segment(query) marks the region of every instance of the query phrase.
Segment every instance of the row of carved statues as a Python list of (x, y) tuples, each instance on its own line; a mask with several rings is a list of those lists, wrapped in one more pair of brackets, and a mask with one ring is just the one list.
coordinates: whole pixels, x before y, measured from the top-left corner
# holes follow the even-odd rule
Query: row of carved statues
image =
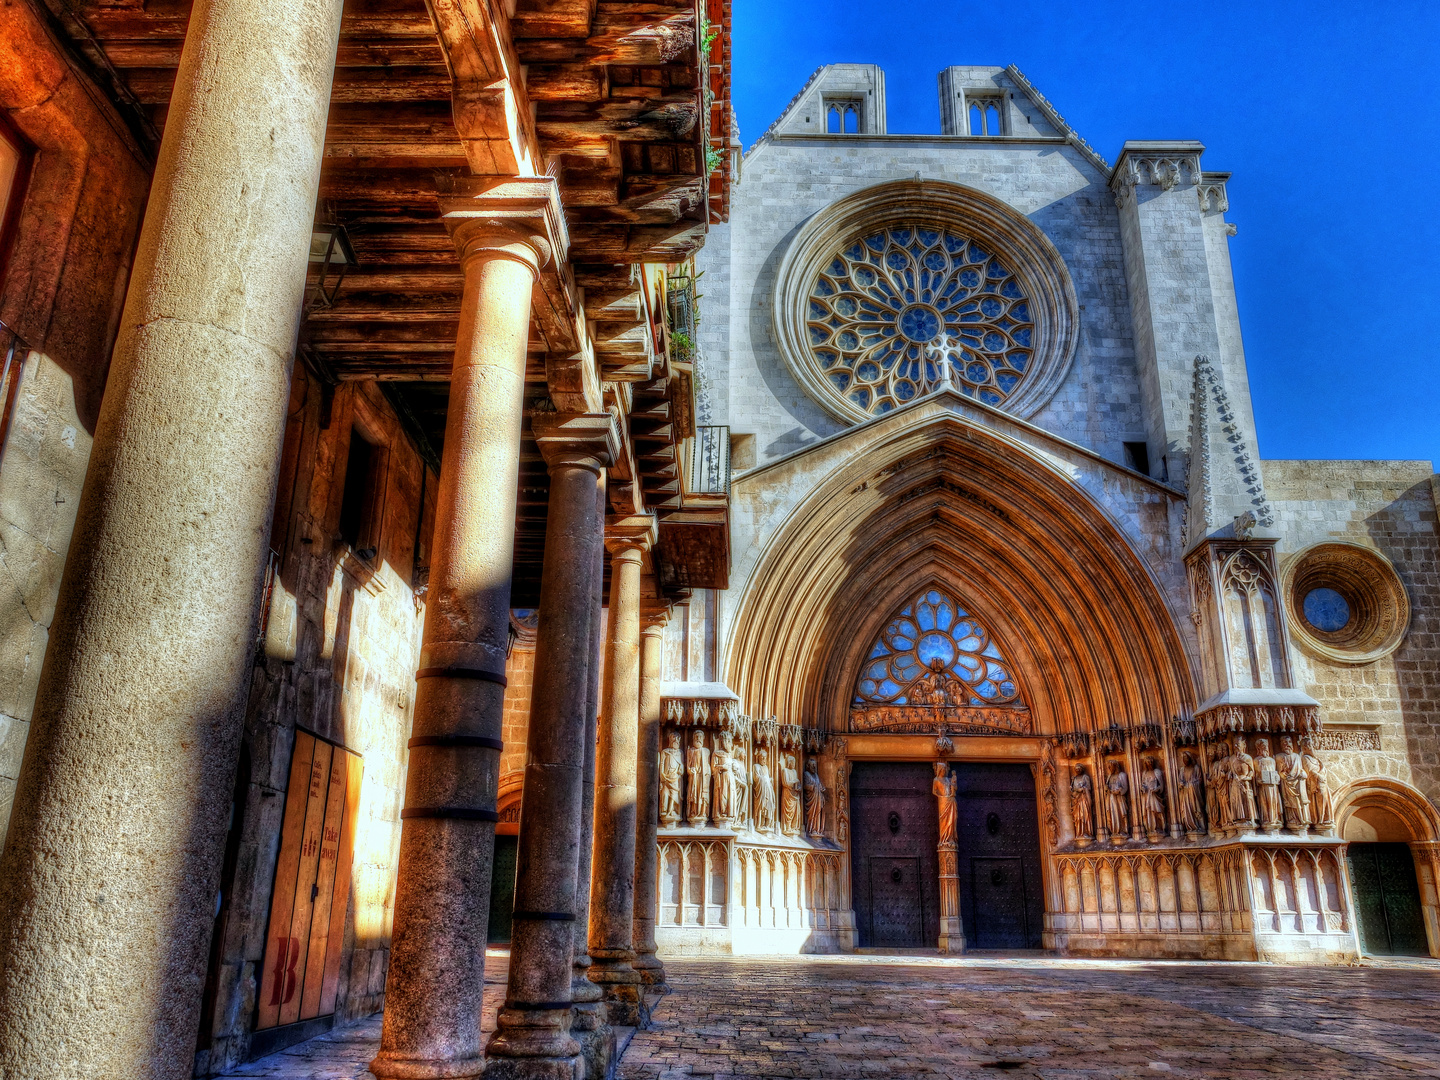
[[(1273, 835), (1284, 829), (1300, 835), (1333, 828), (1333, 804), (1323, 764), (1309, 736), (1301, 737), (1299, 752), (1288, 734), (1279, 740), (1279, 751), (1272, 756), (1269, 738), (1254, 737), (1254, 756), (1247, 752), (1246, 736), (1239, 735), (1209, 744), (1209, 774), (1190, 749), (1181, 751), (1174, 811), (1179, 830), (1194, 838), (1204, 834), (1234, 836), (1257, 829)], [(1099, 826), (1118, 844), (1131, 837), (1131, 783), (1123, 759), (1107, 758), (1099, 792), (1084, 763), (1071, 765), (1071, 815), (1074, 839), (1081, 845), (1095, 840)], [(1140, 830), (1153, 842), (1167, 834), (1166, 777), (1159, 757), (1142, 757), (1136, 804)]]
[(660, 792), (660, 824), (667, 827), (743, 827), (750, 823), (756, 831), (800, 835), (802, 831), (817, 839), (823, 836), (828, 791), (822, 781), (814, 757), (805, 758), (803, 769), (798, 765), (799, 750), (778, 750), (778, 785), (766, 760), (767, 752), (758, 746), (754, 764), (747, 763), (747, 747), (737, 742), (727, 729), (712, 734), (713, 749), (707, 745), (706, 730), (697, 727), (688, 731), (688, 744), (682, 748), (682, 732), (675, 728), (667, 729), (659, 764)]

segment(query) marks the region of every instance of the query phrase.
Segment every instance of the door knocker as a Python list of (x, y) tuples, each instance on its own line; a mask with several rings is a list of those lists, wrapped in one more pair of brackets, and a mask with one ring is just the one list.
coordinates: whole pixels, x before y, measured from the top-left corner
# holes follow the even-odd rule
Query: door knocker
[(893, 868), (892, 867), (891, 878), (893, 882), (898, 883), (902, 881), (902, 871), (897, 867)]
[(994, 867), (991, 873), (991, 880), (993, 885), (1000, 886), (1005, 882), (1006, 876), (1004, 870), (999, 867)]
[(894, 811), (890, 811), (888, 818), (888, 826), (892, 834), (897, 834), (901, 827), (901, 820), (899, 814)]
[(987, 815), (986, 824), (988, 832), (992, 835), (997, 835), (1001, 830), (1001, 819), (997, 813), (992, 812)]

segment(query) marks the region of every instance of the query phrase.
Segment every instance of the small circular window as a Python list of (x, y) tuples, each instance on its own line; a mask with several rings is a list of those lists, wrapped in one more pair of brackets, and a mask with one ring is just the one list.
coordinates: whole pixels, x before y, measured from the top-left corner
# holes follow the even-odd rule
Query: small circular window
[(1350, 605), (1344, 596), (1335, 589), (1322, 586), (1311, 590), (1305, 595), (1302, 608), (1304, 617), (1311, 627), (1322, 632), (1331, 633), (1342, 631), (1351, 619)]
[(1410, 609), (1404, 586), (1387, 558), (1370, 548), (1343, 542), (1328, 542), (1309, 547), (1286, 561), (1284, 569), (1284, 590), (1291, 614), (1290, 625), (1292, 638), (1310, 653), (1334, 662), (1353, 664), (1369, 663), (1393, 652), (1401, 643), (1408, 628)]

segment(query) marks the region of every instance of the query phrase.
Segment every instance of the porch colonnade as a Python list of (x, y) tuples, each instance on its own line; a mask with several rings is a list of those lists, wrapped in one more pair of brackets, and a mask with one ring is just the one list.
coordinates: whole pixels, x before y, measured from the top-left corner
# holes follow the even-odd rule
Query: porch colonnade
[(195, 0), (182, 50), (50, 638), (0, 873), (0, 1074), (17, 1077), (139, 1076), (183, 1080), (192, 1074), (203, 982), (255, 641), (265, 554), (300, 315), (342, 12), (342, 0), (301, 0), (284, 6), (244, 0)]

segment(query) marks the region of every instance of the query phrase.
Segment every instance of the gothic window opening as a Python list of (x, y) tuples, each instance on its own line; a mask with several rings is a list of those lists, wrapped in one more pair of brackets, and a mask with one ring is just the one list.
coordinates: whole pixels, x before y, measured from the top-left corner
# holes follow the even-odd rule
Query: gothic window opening
[(1018, 704), (1022, 698), (1010, 665), (985, 625), (940, 587), (929, 587), (904, 606), (879, 634), (860, 673), (852, 704), (859, 708), (875, 706), (985, 707)]
[(999, 407), (1025, 379), (1031, 368), (1036, 329), (1029, 299), (1012, 267), (976, 241), (948, 230), (910, 226), (885, 228), (857, 239), (833, 256), (814, 281), (809, 297), (807, 328), (814, 355), (834, 391), (871, 415), (881, 415), (945, 384), (988, 405)]
[(997, 136), (1004, 134), (1002, 127), (1002, 117), (999, 98), (989, 97), (978, 97), (969, 99), (968, 115), (969, 119), (969, 134), (973, 136), (985, 135)]
[(842, 99), (834, 99), (826, 101), (826, 133), (849, 134), (857, 134), (860, 130), (860, 112), (861, 104), (858, 100)]

